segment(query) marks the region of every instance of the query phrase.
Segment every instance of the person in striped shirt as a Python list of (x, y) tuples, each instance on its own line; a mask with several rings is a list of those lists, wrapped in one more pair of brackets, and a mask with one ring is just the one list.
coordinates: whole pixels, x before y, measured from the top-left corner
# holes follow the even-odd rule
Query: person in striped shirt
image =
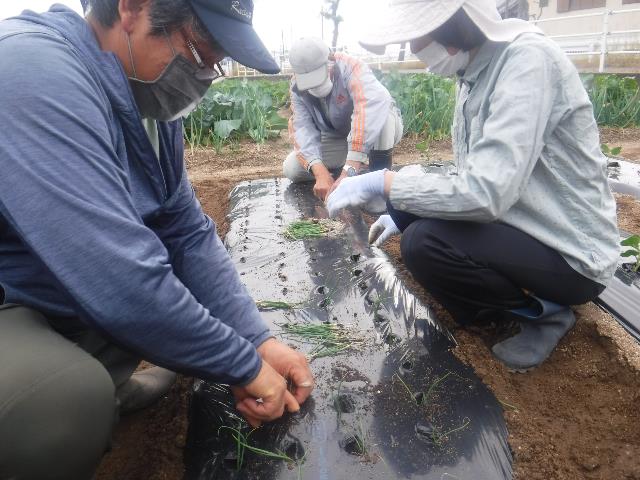
[(401, 114), (387, 89), (380, 83), (366, 64), (343, 53), (331, 53), (329, 48), (322, 40), (315, 38), (302, 38), (293, 45), (290, 54), (290, 61), (294, 74), (291, 84), (291, 113), (289, 129), (294, 148), (283, 163), (284, 176), (295, 182), (315, 181), (314, 194), (323, 201), (343, 177), (359, 175), (364, 164), (369, 163), (369, 170), (377, 170), (391, 167), (393, 147), (402, 139), (403, 129)]

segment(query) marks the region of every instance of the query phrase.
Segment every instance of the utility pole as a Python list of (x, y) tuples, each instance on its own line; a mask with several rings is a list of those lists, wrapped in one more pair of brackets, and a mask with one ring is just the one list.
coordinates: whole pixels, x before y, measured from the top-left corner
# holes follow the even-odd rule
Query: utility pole
[(321, 13), (322, 17), (332, 21), (334, 26), (332, 42), (332, 49), (335, 53), (337, 47), (339, 32), (339, 26), (343, 19), (337, 12), (341, 0), (325, 0), (325, 5)]

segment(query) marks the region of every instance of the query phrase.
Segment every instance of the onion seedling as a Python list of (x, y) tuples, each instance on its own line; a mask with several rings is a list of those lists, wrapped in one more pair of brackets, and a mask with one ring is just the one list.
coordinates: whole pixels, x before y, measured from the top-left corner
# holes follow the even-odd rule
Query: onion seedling
[(311, 361), (317, 358), (335, 356), (345, 351), (353, 348), (363, 343), (363, 339), (357, 336), (341, 325), (330, 323), (323, 323), (314, 325), (307, 324), (303, 325), (299, 324), (286, 324), (280, 325), (285, 336), (294, 337), (298, 340), (313, 346), (309, 355)]
[(247, 450), (263, 457), (278, 460), (282, 460), (298, 468), (298, 479), (302, 479), (302, 466), (306, 459), (306, 453), (300, 460), (296, 460), (287, 455), (283, 452), (278, 451), (274, 452), (249, 445), (248, 440), (250, 436), (256, 429), (251, 430), (248, 434), (244, 434), (237, 428), (226, 426), (221, 426), (218, 430), (218, 432), (223, 429), (229, 430), (236, 443), (237, 449), (237, 457), (236, 468), (239, 472), (244, 462), (244, 455)]
[(328, 231), (327, 227), (317, 220), (302, 220), (293, 222), (288, 226), (284, 233), (285, 237), (291, 240), (299, 240), (307, 238), (316, 238), (325, 236)]
[(265, 300), (256, 302), (256, 305), (259, 310), (293, 310), (298, 305), (289, 303), (282, 301), (275, 301)]

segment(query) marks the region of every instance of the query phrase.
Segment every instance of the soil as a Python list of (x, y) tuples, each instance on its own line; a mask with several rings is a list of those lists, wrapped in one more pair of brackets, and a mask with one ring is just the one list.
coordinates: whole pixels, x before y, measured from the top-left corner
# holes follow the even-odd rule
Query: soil
[[(514, 454), (514, 478), (521, 480), (580, 480), (585, 479), (640, 480), (640, 426), (638, 411), (640, 404), (640, 346), (615, 320), (592, 303), (576, 307), (577, 325), (562, 341), (550, 359), (538, 369), (526, 374), (511, 374), (493, 358), (483, 335), (456, 328), (449, 316), (412, 278), (402, 265), (398, 239), (389, 241), (385, 250), (400, 269), (399, 275), (422, 300), (436, 310), (438, 317), (450, 327), (459, 345), (455, 352), (461, 360), (471, 366), (505, 406), (505, 417), (510, 434), (509, 441)], [(106, 455), (96, 478), (100, 480), (180, 480), (183, 474), (182, 453), (186, 436), (189, 380), (181, 377), (171, 393), (153, 408), (122, 419), (114, 435), (112, 451)], [(281, 164), (291, 148), (284, 136), (261, 146), (244, 141), (233, 149), (226, 147), (220, 155), (211, 150), (188, 150), (186, 156), (190, 177), (204, 209), (217, 223), (219, 236), (224, 237), (228, 229), (226, 217), (229, 191), (240, 181), (281, 175)], [(405, 139), (396, 150), (393, 163), (401, 165), (427, 160), (451, 160), (451, 146), (449, 141), (433, 142), (427, 152), (416, 150), (417, 139)], [(603, 129), (602, 141), (611, 147), (622, 146), (621, 157), (640, 164), (640, 129)], [(616, 195), (620, 228), (640, 235), (640, 202), (629, 196)]]

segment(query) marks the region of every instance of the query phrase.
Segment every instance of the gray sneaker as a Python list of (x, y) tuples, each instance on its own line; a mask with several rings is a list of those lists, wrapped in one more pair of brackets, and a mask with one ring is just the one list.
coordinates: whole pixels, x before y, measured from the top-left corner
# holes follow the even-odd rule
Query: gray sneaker
[(166, 395), (175, 382), (177, 375), (176, 373), (160, 367), (152, 367), (133, 374), (130, 379), (117, 390), (116, 395), (120, 407), (119, 411), (121, 415), (126, 415), (148, 407), (155, 403), (161, 398)]
[(575, 325), (576, 320), (573, 312), (568, 306), (550, 315), (534, 319), (521, 320), (519, 333), (501, 342), (495, 344), (492, 348), (494, 355), (511, 370), (519, 372), (526, 372), (540, 365), (548, 358), (564, 335)]

